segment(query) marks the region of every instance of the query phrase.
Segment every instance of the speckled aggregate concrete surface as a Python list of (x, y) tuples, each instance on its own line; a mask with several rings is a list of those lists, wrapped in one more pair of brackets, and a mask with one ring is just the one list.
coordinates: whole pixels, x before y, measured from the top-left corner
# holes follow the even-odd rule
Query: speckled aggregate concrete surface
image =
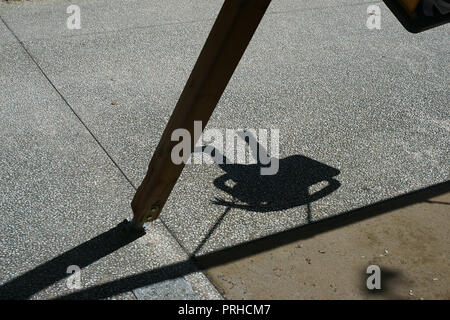
[[(312, 183), (330, 179), (326, 172), (334, 172), (340, 187), (312, 202), (267, 212), (222, 206), (214, 203), (215, 199), (232, 200), (231, 196), (214, 186), (214, 181), (225, 173), (217, 165), (187, 165), (158, 222), (149, 226), (145, 236), (97, 260), (82, 270), (82, 285), (90, 287), (111, 283), (85, 292), (86, 296), (128, 298), (138, 297), (157, 298), (155, 293), (177, 292), (187, 298), (221, 298), (209, 281), (186, 260), (188, 254), (200, 255), (315, 221), (449, 179), (450, 95), (450, 26), (443, 26), (415, 36), (405, 31), (381, 2), (346, 0), (338, 3), (330, 0), (313, 1), (273, 0), (209, 123), (207, 128), (280, 128), (280, 165), (289, 164), (296, 168), (289, 177), (265, 180), (260, 198), (282, 198), (294, 190), (301, 194), (312, 192)], [(42, 0), (0, 3), (0, 15), (6, 24), (0, 23), (1, 108), (0, 133), (2, 137), (1, 178), (1, 283), (6, 282), (111, 229), (130, 214), (129, 202), (146, 169), (161, 134), (223, 1), (159, 1), (79, 0), (82, 20), (80, 30), (68, 30), (66, 25), (68, 1)], [(59, 278), (57, 283), (33, 293), (33, 297), (48, 298), (70, 294), (63, 279)], [(377, 3), (382, 11), (382, 30), (366, 29), (367, 5)], [(168, 271), (167, 277), (154, 274), (152, 270)], [(147, 291), (138, 289), (151, 284)]]

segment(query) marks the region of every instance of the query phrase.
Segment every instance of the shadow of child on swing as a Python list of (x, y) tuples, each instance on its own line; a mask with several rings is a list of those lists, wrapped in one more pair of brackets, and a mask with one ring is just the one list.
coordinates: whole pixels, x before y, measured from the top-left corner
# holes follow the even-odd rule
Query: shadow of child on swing
[[(339, 188), (341, 184), (335, 178), (340, 172), (339, 170), (304, 156), (296, 155), (286, 157), (281, 159), (270, 157), (264, 148), (250, 132), (241, 131), (236, 134), (245, 141), (256, 160), (255, 164), (248, 164), (230, 163), (229, 159), (216, 148), (209, 145), (195, 148), (195, 152), (203, 152), (210, 156), (225, 173), (214, 180), (215, 187), (225, 192), (232, 197), (231, 201), (216, 197), (212, 204), (227, 207), (190, 256), (195, 256), (203, 247), (221, 223), (228, 212), (234, 208), (256, 212), (271, 212), (283, 210), (307, 204), (307, 223), (311, 222), (311, 212), (310, 203), (327, 196)], [(268, 167), (275, 163), (276, 170), (271, 172)], [(261, 174), (268, 171), (272, 174)], [(261, 155), (266, 159), (262, 162)]]
[(251, 152), (256, 160), (256, 164), (246, 164), (230, 163), (229, 159), (217, 149), (210, 146), (203, 146), (197, 151), (206, 152), (214, 159), (222, 158), (218, 165), (225, 173), (214, 180), (214, 186), (232, 196), (233, 201), (217, 198), (212, 203), (232, 208), (237, 208), (249, 211), (262, 212), (278, 211), (308, 204), (328, 195), (340, 187), (340, 182), (334, 178), (341, 172), (339, 170), (304, 156), (294, 155), (279, 159), (270, 157), (269, 165), (276, 159), (278, 167), (274, 174), (262, 174), (264, 168), (268, 168), (267, 160), (262, 163), (260, 155), (264, 154), (268, 155), (267, 151), (261, 146), (253, 135), (247, 131), (241, 131), (237, 133), (240, 138), (245, 140)]

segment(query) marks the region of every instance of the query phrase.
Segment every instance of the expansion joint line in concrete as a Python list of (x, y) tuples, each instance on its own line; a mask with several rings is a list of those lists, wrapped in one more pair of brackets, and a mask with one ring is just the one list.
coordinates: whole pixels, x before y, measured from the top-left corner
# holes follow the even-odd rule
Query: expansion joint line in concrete
[(112, 162), (114, 165), (133, 188), (136, 189), (136, 188), (117, 163), (112, 157), (94, 134), (87, 125), (76, 112), (63, 95), (56, 87), (33, 56), (28, 50), (25, 45), (18, 37), (1, 16), (0, 15), (0, 19), (11, 33), (16, 39), (19, 43), (25, 52), (33, 62), (42, 74), (57, 93), (63, 101), (69, 108), (83, 126)]

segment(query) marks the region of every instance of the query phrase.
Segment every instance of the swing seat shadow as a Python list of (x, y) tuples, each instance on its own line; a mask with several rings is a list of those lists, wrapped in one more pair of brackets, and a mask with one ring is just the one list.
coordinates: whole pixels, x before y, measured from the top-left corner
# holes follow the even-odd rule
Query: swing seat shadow
[(340, 182), (334, 178), (341, 172), (339, 170), (304, 156), (298, 155), (294, 155), (279, 160), (280, 169), (275, 175), (260, 175), (260, 167), (258, 164), (252, 165), (230, 164), (232, 165), (219, 165), (226, 173), (214, 180), (214, 185), (219, 189), (227, 193), (240, 203), (229, 201), (223, 199), (217, 198), (213, 201), (214, 204), (258, 212), (266, 212), (283, 210), (311, 203), (332, 193), (340, 187)]
[[(249, 132), (241, 132), (239, 135), (248, 143), (249, 147), (256, 146), (256, 150), (250, 150), (255, 156), (256, 164), (230, 164), (225, 155), (221, 154), (219, 150), (209, 147), (212, 159), (224, 158), (217, 164), (225, 173), (214, 180), (215, 187), (233, 197), (232, 201), (217, 197), (212, 202), (217, 205), (257, 212), (267, 212), (278, 211), (308, 204), (318, 200), (330, 194), (339, 188), (341, 184), (336, 178), (341, 172), (337, 169), (302, 155), (294, 155), (279, 159), (268, 157), (278, 162), (278, 171), (272, 175), (261, 175), (261, 168), (268, 167), (268, 164), (262, 164), (258, 156), (262, 153), (267, 154), (266, 150), (256, 140)], [(204, 152), (206, 145), (199, 149)]]

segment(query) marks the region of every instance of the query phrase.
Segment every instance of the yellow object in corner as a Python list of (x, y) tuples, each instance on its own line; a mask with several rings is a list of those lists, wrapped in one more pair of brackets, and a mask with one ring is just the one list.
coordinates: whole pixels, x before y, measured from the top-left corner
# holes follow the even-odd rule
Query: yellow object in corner
[(411, 17), (413, 14), (420, 1), (421, 0), (395, 0), (402, 5), (402, 6)]

